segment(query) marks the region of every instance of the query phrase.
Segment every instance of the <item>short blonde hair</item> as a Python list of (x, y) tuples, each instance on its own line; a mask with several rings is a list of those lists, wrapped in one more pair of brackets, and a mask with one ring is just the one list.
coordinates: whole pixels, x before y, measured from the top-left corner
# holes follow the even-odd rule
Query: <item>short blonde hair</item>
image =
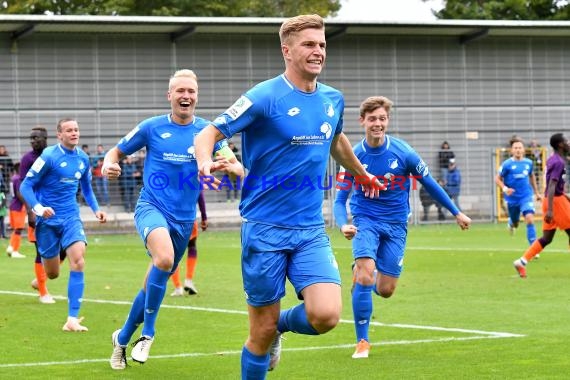
[(281, 43), (282, 44), (286, 43), (290, 37), (306, 29), (314, 29), (325, 30), (324, 21), (322, 17), (316, 14), (310, 15), (301, 15), (293, 17), (288, 19), (283, 22), (280, 28), (279, 35)]
[(187, 69), (183, 69), (176, 71), (171, 77), (169, 83), (169, 90), (171, 89), (173, 85), (174, 79), (184, 77), (193, 79), (197, 84), (198, 80), (197, 77), (193, 70)]
[(392, 101), (386, 97), (380, 96), (373, 96), (366, 99), (361, 103), (360, 108), (360, 117), (364, 117), (368, 113), (372, 112), (379, 108), (384, 108), (389, 115), (393, 105)]

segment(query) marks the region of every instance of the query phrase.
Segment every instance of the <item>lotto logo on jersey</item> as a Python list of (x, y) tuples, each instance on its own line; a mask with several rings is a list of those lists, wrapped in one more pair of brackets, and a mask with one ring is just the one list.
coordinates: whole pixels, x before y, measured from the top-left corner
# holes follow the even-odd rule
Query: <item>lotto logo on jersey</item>
[(231, 107), (227, 109), (225, 113), (234, 120), (235, 120), (244, 113), (247, 109), (251, 107), (252, 103), (247, 97), (243, 96), (241, 96)]

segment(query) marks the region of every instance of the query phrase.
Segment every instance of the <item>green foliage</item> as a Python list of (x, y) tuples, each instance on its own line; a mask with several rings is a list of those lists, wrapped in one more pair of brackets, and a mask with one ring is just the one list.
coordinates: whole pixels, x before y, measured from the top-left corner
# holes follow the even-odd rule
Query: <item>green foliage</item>
[(151, 16), (186, 16), (219, 17), (290, 17), (298, 14), (317, 13), (324, 17), (329, 16), (334, 16), (340, 8), (340, 0), (197, 0), (148, 0), (144, 1), (128, 0), (7, 0), (0, 3), (0, 13), (13, 14), (45, 14), (68, 15), (128, 15)]
[(434, 14), (441, 19), (471, 19), (494, 20), (570, 20), (570, 5), (567, 1), (555, 0), (452, 0), (446, 0), (444, 8)]

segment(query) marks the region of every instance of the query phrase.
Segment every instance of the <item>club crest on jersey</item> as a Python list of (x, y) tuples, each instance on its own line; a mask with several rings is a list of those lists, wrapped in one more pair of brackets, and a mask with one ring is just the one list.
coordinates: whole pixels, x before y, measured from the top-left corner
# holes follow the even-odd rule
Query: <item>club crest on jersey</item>
[(390, 159), (389, 158), (388, 163), (389, 168), (394, 170), (394, 169), (398, 168), (398, 163), (397, 159)]
[(249, 108), (250, 108), (253, 103), (246, 97), (245, 96), (241, 96), (233, 105), (228, 108), (225, 112), (228, 116), (234, 120), (235, 120), (240, 116)]
[(334, 108), (332, 104), (330, 103), (324, 103), (325, 112), (327, 116), (332, 118), (335, 114)]

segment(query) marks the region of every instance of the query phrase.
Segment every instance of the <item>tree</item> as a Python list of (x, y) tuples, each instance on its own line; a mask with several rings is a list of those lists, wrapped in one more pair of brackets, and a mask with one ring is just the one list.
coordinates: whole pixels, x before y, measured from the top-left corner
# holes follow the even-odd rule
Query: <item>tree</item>
[(438, 12), (434, 12), (435, 16), (441, 19), (470, 19), (493, 20), (570, 20), (570, 3), (565, 0), (446, 0), (444, 8)]
[(317, 13), (324, 17), (335, 16), (340, 8), (340, 0), (147, 0), (143, 1), (131, 0), (6, 0), (0, 3), (0, 14), (45, 14), (68, 15), (128, 15), (151, 16), (188, 16), (221, 17), (288, 17), (300, 14)]

